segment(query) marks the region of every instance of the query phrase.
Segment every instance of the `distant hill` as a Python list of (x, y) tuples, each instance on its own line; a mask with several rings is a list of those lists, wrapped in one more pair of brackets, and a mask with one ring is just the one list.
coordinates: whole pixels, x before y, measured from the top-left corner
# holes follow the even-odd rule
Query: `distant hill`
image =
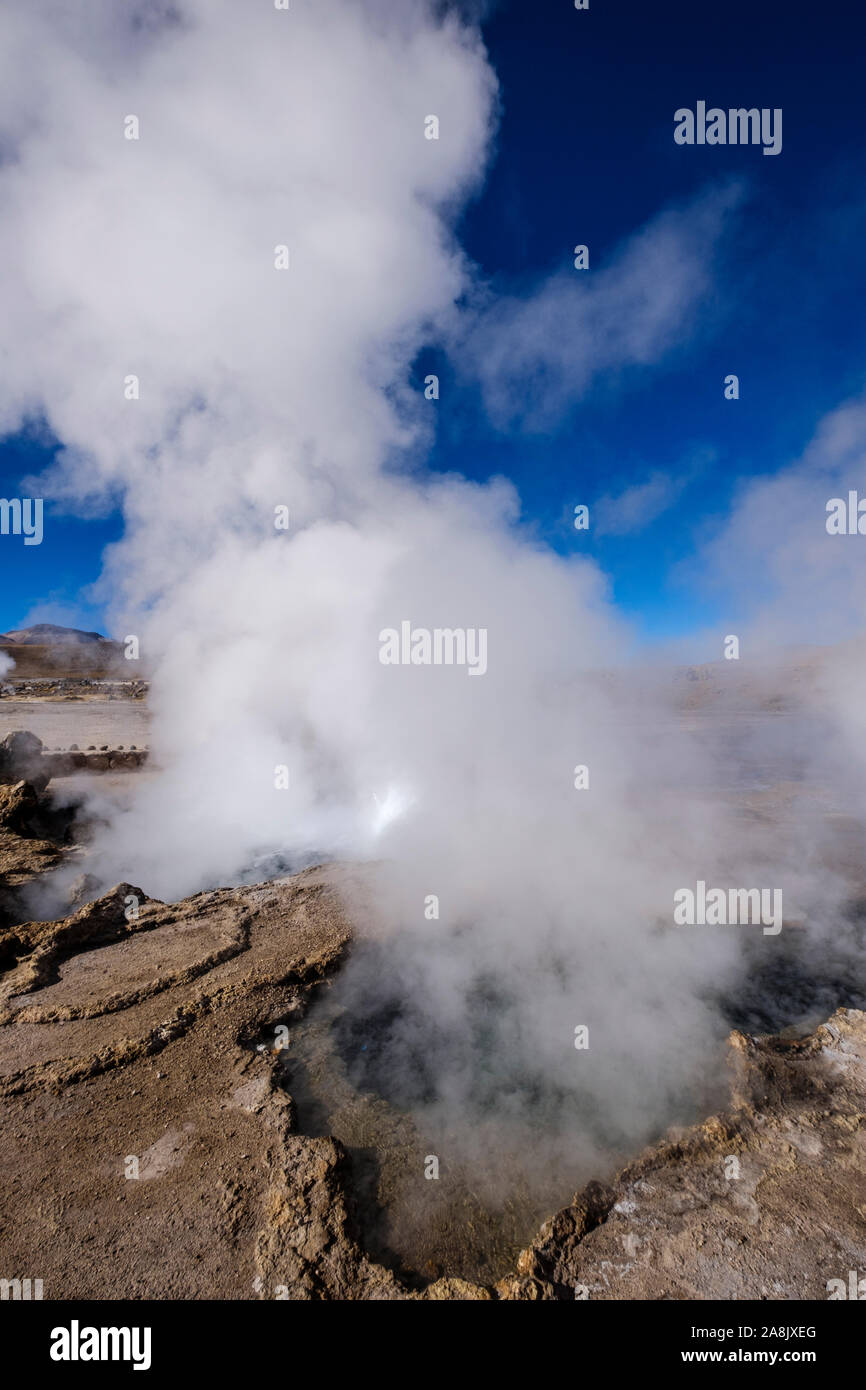
[(0, 652), (12, 658), (16, 666), (5, 675), (5, 681), (72, 676), (129, 678), (129, 664), (123, 661), (123, 645), (100, 634), (49, 623), (44, 623), (0, 634)]
[(42, 623), (23, 629), (11, 631), (0, 635), (0, 644), (43, 645), (88, 644), (110, 641), (98, 632), (90, 632), (48, 623)]

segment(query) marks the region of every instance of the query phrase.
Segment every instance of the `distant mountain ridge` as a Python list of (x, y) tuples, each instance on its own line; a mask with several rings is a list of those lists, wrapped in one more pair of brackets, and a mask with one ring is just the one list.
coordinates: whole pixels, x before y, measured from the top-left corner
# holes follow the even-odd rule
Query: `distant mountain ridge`
[(97, 632), (90, 632), (49, 623), (41, 623), (29, 627), (0, 634), (0, 644), (6, 643), (20, 645), (87, 644), (112, 641)]
[(140, 669), (132, 670), (124, 658), (123, 645), (94, 631), (86, 631), (49, 623), (41, 623), (0, 634), (0, 652), (14, 662), (14, 667), (6, 671), (3, 678), (6, 683), (30, 679), (51, 679), (74, 677), (130, 679), (142, 675)]

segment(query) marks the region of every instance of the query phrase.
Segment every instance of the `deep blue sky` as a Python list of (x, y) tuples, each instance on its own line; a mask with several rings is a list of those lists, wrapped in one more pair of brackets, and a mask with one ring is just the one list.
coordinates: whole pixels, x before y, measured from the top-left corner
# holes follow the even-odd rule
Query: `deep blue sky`
[[(591, 0), (589, 12), (576, 12), (569, 0), (507, 0), (493, 10), (483, 30), (502, 89), (502, 121), (487, 183), (462, 220), (460, 240), (494, 287), (511, 292), (571, 262), (571, 248), (580, 241), (591, 246), (591, 273), (602, 270), (618, 244), (662, 210), (732, 176), (744, 180), (748, 195), (723, 248), (707, 330), (659, 364), (599, 382), (565, 419), (547, 433), (502, 435), (489, 424), (476, 389), (434, 353), (416, 365), (440, 372), (449, 408), (441, 410), (432, 466), (480, 479), (504, 473), (520, 488), (526, 517), (558, 550), (582, 549), (596, 556), (610, 577), (615, 597), (648, 637), (681, 634), (715, 619), (711, 598), (671, 583), (670, 569), (690, 552), (712, 518), (723, 513), (740, 478), (780, 468), (800, 454), (823, 414), (862, 389), (866, 375), (866, 179), (866, 120), (862, 106), (865, 22), (854, 0), (785, 5), (778, 0), (730, 0), (714, 7), (695, 0)], [(80, 590), (99, 574), (101, 550), (122, 531), (118, 517), (88, 521), (60, 517), (46, 500), (46, 541), (29, 549), (0, 537), (0, 629), (14, 626), (40, 601), (75, 605), (75, 621), (98, 627), (101, 614), (81, 601)], [(679, 147), (673, 141), (673, 112), (700, 99), (722, 106), (782, 107), (785, 147), (775, 158), (753, 147)], [(619, 539), (573, 532), (571, 507), (637, 483), (655, 470), (692, 479), (673, 506), (643, 531)], [(20, 478), (39, 466), (45, 442), (16, 439), (0, 443), (0, 496), (21, 496)], [(741, 400), (724, 401), (721, 382), (728, 371), (740, 375)]]

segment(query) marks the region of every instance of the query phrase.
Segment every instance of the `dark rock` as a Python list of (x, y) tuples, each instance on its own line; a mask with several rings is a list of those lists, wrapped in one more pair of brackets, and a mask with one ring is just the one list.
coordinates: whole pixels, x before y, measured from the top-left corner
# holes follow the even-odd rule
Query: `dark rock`
[(0, 781), (8, 783), (27, 779), (31, 773), (38, 772), (41, 761), (43, 744), (40, 739), (28, 731), (16, 730), (7, 734), (0, 743)]

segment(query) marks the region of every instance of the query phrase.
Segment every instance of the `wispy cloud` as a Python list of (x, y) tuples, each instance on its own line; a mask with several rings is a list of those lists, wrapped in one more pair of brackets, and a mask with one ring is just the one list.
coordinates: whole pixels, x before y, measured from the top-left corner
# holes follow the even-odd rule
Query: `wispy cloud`
[(607, 494), (597, 501), (594, 508), (594, 526), (597, 535), (625, 535), (641, 531), (671, 506), (683, 490), (684, 483), (661, 471), (655, 471), (644, 481), (627, 488), (618, 495)]
[(695, 479), (715, 457), (715, 450), (705, 448), (698, 451), (675, 470), (654, 469), (647, 476), (618, 493), (608, 493), (598, 498), (593, 507), (593, 525), (596, 535), (621, 536), (638, 533), (650, 525), (673, 506)]
[(661, 213), (621, 246), (607, 265), (586, 270), (563, 269), (541, 281), (530, 294), (496, 297), (485, 291), (468, 322), (458, 331), (451, 349), (460, 368), (479, 381), (488, 412), (496, 427), (544, 431), (556, 423), (600, 379), (625, 368), (650, 366), (684, 344), (695, 329), (698, 312), (712, 286), (714, 261), (724, 230), (744, 195), (740, 184), (730, 183), (705, 193), (685, 206)]

